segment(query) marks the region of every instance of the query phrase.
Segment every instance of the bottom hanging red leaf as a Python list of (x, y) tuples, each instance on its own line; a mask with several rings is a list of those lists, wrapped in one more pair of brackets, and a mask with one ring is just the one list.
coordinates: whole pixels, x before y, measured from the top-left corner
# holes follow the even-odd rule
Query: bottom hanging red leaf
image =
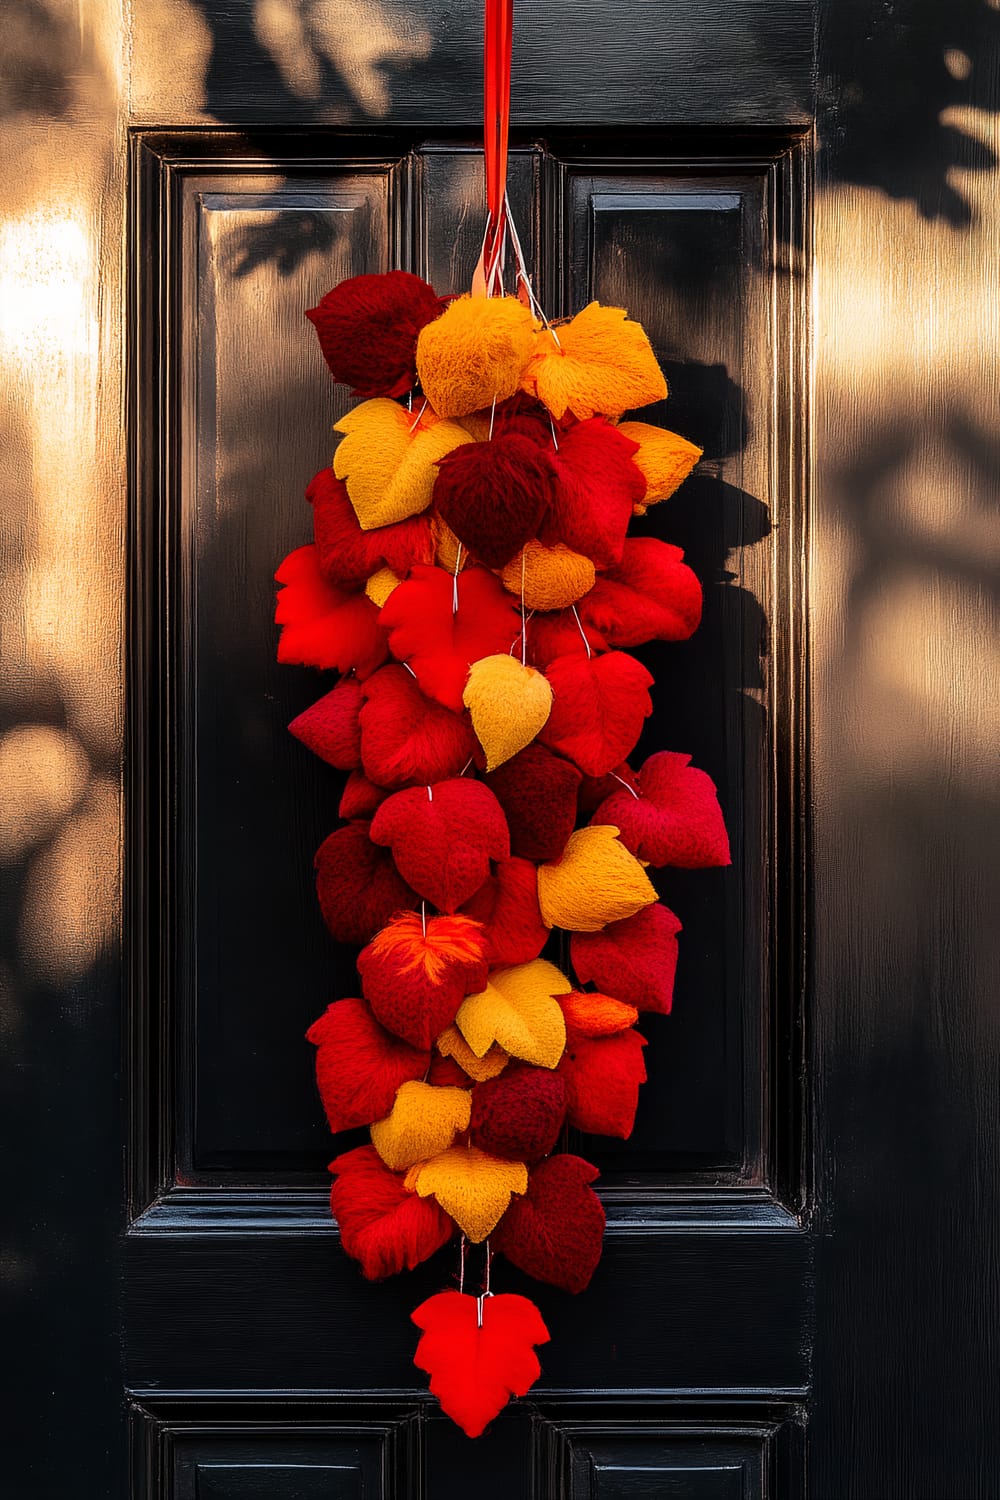
[(448, 1290), (431, 1297), (414, 1311), (411, 1319), (422, 1332), (413, 1363), (431, 1376), (430, 1388), (446, 1414), (470, 1437), (478, 1437), (513, 1395), (524, 1396), (541, 1373), (534, 1346), (548, 1341), (550, 1337), (537, 1307), (527, 1298), (513, 1294), (479, 1297)]

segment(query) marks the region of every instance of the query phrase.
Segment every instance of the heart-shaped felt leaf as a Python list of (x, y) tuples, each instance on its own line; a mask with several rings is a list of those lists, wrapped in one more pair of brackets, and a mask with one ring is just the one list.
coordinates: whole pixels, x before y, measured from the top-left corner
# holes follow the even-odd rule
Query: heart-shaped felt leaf
[(355, 770), (348, 776), (338, 808), (338, 814), (342, 819), (369, 820), (387, 795), (385, 789), (369, 781), (360, 770)]
[(392, 1109), (386, 1118), (371, 1125), (372, 1144), (387, 1167), (396, 1172), (404, 1172), (416, 1163), (438, 1155), (451, 1146), (457, 1134), (468, 1130), (472, 1095), (463, 1088), (436, 1087), (426, 1082), (410, 1080), (399, 1087)]
[(504, 966), (529, 962), (538, 957), (548, 940), (549, 932), (542, 920), (538, 900), (536, 866), (526, 859), (512, 858), (497, 861), (494, 872), (470, 900), (463, 905), (463, 913), (483, 923), (485, 940), (491, 963)]
[(601, 931), (592, 933), (574, 933), (571, 939), (571, 962), (578, 978), (583, 983), (592, 982), (602, 989), (613, 989), (617, 997), (640, 1010), (669, 1014), (671, 1007), (678, 948), (677, 937), (681, 924), (672, 912), (661, 904), (654, 904), (624, 920), (610, 924)]
[(490, 861), (509, 856), (509, 832), (498, 801), (482, 782), (457, 778), (426, 786), (405, 789), (390, 796), (378, 809), (369, 828), (373, 842), (390, 847), (399, 872), (420, 895), (445, 912), (453, 913), (478, 890), (490, 873)]
[(482, 925), (462, 915), (422, 917), (415, 913), (400, 914), (379, 931), (357, 959), (365, 996), (382, 1025), (417, 1047), (429, 1048), (441, 1032), (452, 1022), (465, 995), (479, 990), (487, 983), (488, 967)]
[(472, 1146), (456, 1145), (437, 1156), (412, 1167), (405, 1178), (406, 1185), (422, 1197), (433, 1196), (472, 1242), (479, 1243), (491, 1233), (509, 1204), (512, 1194), (523, 1193), (527, 1188), (528, 1174), (525, 1164), (492, 1157)]
[(486, 782), (500, 803), (508, 823), (512, 854), (534, 861), (550, 860), (559, 857), (575, 825), (577, 810), (577, 794), (582, 777), (577, 767), (538, 744), (532, 743), (487, 777)]
[(643, 474), (646, 487), (642, 500), (636, 507), (636, 514), (644, 514), (648, 507), (667, 498), (674, 493), (701, 457), (703, 450), (678, 434), (649, 424), (634, 421), (620, 423), (619, 431), (638, 445), (634, 460)]
[(624, 309), (600, 306), (595, 300), (553, 333), (545, 328), (536, 335), (535, 349), (521, 382), (524, 389), (543, 403), (558, 421), (569, 410), (582, 421), (599, 414), (618, 420), (625, 412), (666, 398), (667, 385), (642, 326), (629, 320)]
[(539, 736), (542, 743), (568, 757), (587, 775), (602, 775), (627, 757), (637, 742), (645, 719), (653, 711), (649, 691), (653, 679), (644, 666), (623, 652), (609, 652), (600, 656), (565, 656), (553, 661), (545, 671), (553, 690), (553, 705), (548, 721)]
[(595, 568), (591, 559), (558, 542), (547, 547), (535, 539), (531, 539), (502, 571), (501, 578), (505, 588), (519, 599), (523, 599), (526, 608), (531, 610), (554, 611), (568, 607), (586, 594), (594, 586)]
[(433, 1198), (423, 1199), (405, 1189), (401, 1176), (387, 1169), (372, 1146), (361, 1146), (338, 1157), (330, 1165), (330, 1171), (336, 1174), (330, 1197), (331, 1210), (339, 1228), (341, 1243), (346, 1253), (359, 1262), (365, 1278), (375, 1281), (416, 1267), (442, 1247), (454, 1234), (454, 1224)]
[(292, 720), (289, 726), (290, 732), (320, 758), (340, 770), (351, 771), (361, 764), (361, 749), (359, 715), (361, 704), (361, 686), (355, 677), (342, 679), (331, 691)]
[(439, 462), (439, 474), (433, 490), (434, 506), (455, 535), (479, 559), (492, 568), (504, 568), (528, 540), (535, 536), (554, 494), (555, 474), (551, 454), (521, 433), (506, 432), (482, 443), (470, 443), (450, 453)]
[(584, 624), (595, 627), (612, 646), (636, 646), (653, 639), (674, 641), (687, 640), (698, 627), (701, 618), (702, 590), (696, 575), (684, 562), (682, 550), (652, 538), (627, 538), (620, 563), (606, 575), (599, 578), (590, 592), (580, 603), (579, 612)]
[(477, 743), (469, 720), (423, 695), (411, 671), (401, 665), (387, 664), (364, 683), (360, 713), (360, 754), (367, 776), (380, 785), (396, 788), (415, 783), (428, 784), (458, 775), (472, 757)]
[(584, 992), (577, 991), (558, 997), (563, 1012), (567, 1033), (567, 1041), (581, 1037), (588, 1038), (611, 1035), (628, 1028), (636, 1023), (639, 1013), (636, 1007), (599, 992)]
[[(414, 567), (411, 577), (397, 587), (382, 610), (381, 623), (389, 632), (389, 643), (394, 657), (409, 662), (423, 692), (460, 714), (463, 710), (463, 692), (472, 662), (491, 655), (509, 651), (521, 628), (516, 604), (492, 573), (474, 566), (461, 571), (456, 579), (439, 567)], [(453, 609), (456, 589), (459, 608)]]
[(354, 998), (335, 1001), (307, 1032), (307, 1039), (316, 1046), (316, 1081), (332, 1133), (369, 1124), (384, 1117), (392, 1106), (398, 1088), (406, 1081), (424, 1076), (429, 1062), (429, 1053), (412, 1048), (381, 1028), (363, 1000)]
[(414, 909), (418, 903), (414, 893), (399, 874), (390, 854), (371, 842), (368, 823), (357, 821), (337, 830), (324, 841), (315, 855), (317, 895), (326, 926), (336, 941), (355, 946), (362, 946), (399, 911)]
[(493, 771), (532, 741), (548, 719), (552, 703), (552, 689), (545, 676), (506, 653), (480, 659), (472, 665), (462, 699), (469, 711), (475, 733), (486, 755), (486, 771)]
[(471, 1143), (495, 1156), (530, 1162), (537, 1161), (552, 1150), (558, 1138), (565, 1114), (566, 1104), (564, 1081), (556, 1071), (515, 1063), (493, 1080), (481, 1083), (471, 1092), (472, 1106), (469, 1126)]
[(528, 1191), (523, 1197), (513, 1200), (491, 1243), (526, 1274), (575, 1294), (587, 1288), (601, 1255), (605, 1218), (603, 1207), (590, 1185), (599, 1175), (597, 1169), (578, 1156), (560, 1153), (539, 1164), (530, 1173)]
[(554, 965), (543, 959), (536, 959), (532, 962), (494, 971), (485, 990), (464, 1000), (456, 1017), (456, 1025), (475, 1054), (482, 1058), (495, 1041), (511, 1055), (540, 1067), (555, 1068), (565, 1047), (565, 1025), (556, 995), (569, 992), (572, 984)]
[(274, 577), (283, 586), (277, 598), (275, 621), (282, 627), (276, 658), (284, 664), (312, 666), (347, 673), (353, 671), (362, 679), (383, 663), (388, 653), (385, 630), (379, 625), (379, 611), (363, 593), (348, 593), (325, 580), (319, 569), (316, 547), (311, 545), (298, 548), (286, 557)]
[(482, 1058), (477, 1057), (454, 1024), (443, 1031), (437, 1040), (436, 1047), (441, 1056), (455, 1062), (470, 1079), (481, 1082), (498, 1076), (507, 1065), (510, 1056), (497, 1044), (492, 1045)]
[(317, 473), (306, 490), (306, 496), (313, 506), (314, 537), (321, 572), (330, 581), (340, 586), (358, 588), (380, 569), (388, 568), (403, 575), (415, 563), (430, 564), (434, 556), (434, 542), (429, 515), (424, 514), (409, 518), (397, 524), (366, 531), (361, 528), (343, 481), (336, 478), (331, 467)]
[(632, 457), (637, 448), (610, 423), (600, 417), (572, 426), (560, 436), (558, 453), (553, 458), (557, 478), (551, 505), (538, 534), (541, 541), (550, 546), (560, 542), (587, 557), (598, 567), (612, 567), (620, 561), (627, 530), (635, 504), (644, 496), (645, 482)]
[(306, 312), (316, 331), (324, 357), (334, 379), (352, 386), (354, 396), (402, 396), (416, 385), (415, 359), (418, 336), (422, 328), (439, 316), (445, 303), (428, 283), (410, 272), (395, 270), (383, 273), (358, 275), (342, 281), (323, 297), (317, 306)]
[(422, 330), (418, 340), (417, 371), (422, 389), (437, 412), (450, 417), (463, 417), (516, 394), (533, 346), (533, 319), (530, 311), (514, 296), (492, 298), (464, 295), (453, 300), (440, 318)]
[(567, 1119), (572, 1126), (584, 1132), (626, 1139), (632, 1133), (640, 1086), (647, 1078), (642, 1053), (646, 1041), (636, 1030), (630, 1029), (613, 1035), (591, 1039), (576, 1034), (568, 1045), (559, 1067), (567, 1089)]
[(438, 419), (428, 410), (415, 420), (412, 414), (392, 400), (377, 397), (348, 412), (334, 427), (344, 436), (334, 456), (333, 469), (337, 478), (345, 479), (348, 495), (363, 531), (395, 524), (428, 509), (437, 475), (437, 462), (452, 450), (473, 440), (457, 423)]
[(543, 920), (549, 928), (556, 927), (573, 932), (596, 931), (610, 922), (623, 920), (656, 901), (656, 892), (640, 863), (619, 840), (614, 825), (594, 825), (573, 833), (560, 860), (538, 866), (539, 902)]
[(600, 804), (593, 821), (618, 825), (621, 842), (640, 858), (656, 866), (670, 865), (690, 869), (727, 865), (731, 862), (728, 838), (714, 783), (708, 775), (690, 765), (691, 756), (668, 751), (651, 755), (637, 775), (638, 795), (634, 796), (627, 788), (620, 788)]
[(550, 1336), (534, 1303), (513, 1293), (481, 1298), (447, 1290), (430, 1298), (412, 1313), (412, 1321), (423, 1331), (414, 1358), (415, 1366), (431, 1375), (430, 1390), (439, 1400), (442, 1410), (471, 1438), (477, 1438), (514, 1395), (524, 1396), (542, 1372), (533, 1346), (547, 1342)]

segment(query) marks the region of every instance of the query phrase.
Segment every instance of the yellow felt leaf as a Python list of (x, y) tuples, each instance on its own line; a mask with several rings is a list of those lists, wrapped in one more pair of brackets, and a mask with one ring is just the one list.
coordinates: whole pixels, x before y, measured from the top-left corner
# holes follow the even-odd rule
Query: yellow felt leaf
[(499, 1075), (507, 1064), (510, 1056), (495, 1042), (481, 1058), (474, 1053), (453, 1023), (437, 1038), (436, 1047), (443, 1056), (450, 1056), (475, 1082), (482, 1082)]
[(537, 1066), (555, 1069), (564, 1051), (566, 1038), (564, 1016), (555, 996), (571, 992), (571, 982), (553, 965), (542, 958), (531, 962), (497, 970), (491, 974), (485, 990), (464, 1000), (454, 1022), (477, 1057), (484, 1057), (495, 1042), (510, 1054)]
[(469, 710), (473, 728), (486, 755), (486, 771), (492, 771), (530, 743), (546, 723), (552, 707), (552, 690), (547, 677), (505, 652), (478, 660), (472, 664), (463, 695), (463, 702)]
[(400, 581), (399, 577), (390, 567), (383, 567), (375, 572), (367, 581), (365, 587), (365, 594), (380, 608), (384, 604)]
[(418, 339), (416, 365), (421, 387), (436, 412), (445, 418), (464, 417), (512, 396), (520, 387), (521, 378), (532, 352), (534, 320), (529, 310), (515, 297), (489, 298), (464, 296), (454, 300), (440, 317), (422, 329)]
[(600, 414), (617, 419), (626, 411), (666, 398), (667, 385), (642, 325), (628, 320), (626, 311), (592, 302), (565, 324), (552, 331), (543, 328), (537, 332), (534, 352), (525, 372), (521, 387), (538, 398), (558, 421), (568, 409), (580, 420)]
[(610, 825), (592, 825), (576, 831), (570, 837), (560, 859), (538, 866), (538, 898), (543, 921), (546, 926), (581, 932), (597, 931), (609, 923), (626, 919), (657, 900), (657, 894), (641, 863), (619, 840), (617, 827)]
[(552, 547), (546, 547), (536, 540), (530, 540), (518, 555), (501, 572), (501, 581), (507, 590), (523, 600), (527, 609), (549, 611), (565, 608), (576, 602), (594, 586), (596, 573), (592, 560), (559, 543)]
[(428, 509), (437, 473), (436, 462), (457, 447), (473, 440), (457, 423), (438, 420), (434, 413), (426, 410), (419, 419), (391, 399), (381, 397), (368, 400), (346, 414), (334, 428), (344, 435), (333, 457), (334, 475), (344, 480), (361, 529), (368, 530), (394, 523)]
[(635, 514), (644, 514), (648, 507), (670, 497), (688, 475), (701, 457), (703, 450), (680, 435), (647, 423), (628, 421), (620, 424), (618, 431), (640, 446), (633, 459), (646, 480), (646, 492), (642, 501), (634, 507)]
[(405, 1186), (422, 1197), (434, 1196), (471, 1242), (480, 1243), (491, 1233), (508, 1207), (512, 1194), (522, 1194), (527, 1191), (528, 1173), (526, 1164), (493, 1157), (475, 1147), (460, 1145), (452, 1147), (433, 1159), (417, 1165), (406, 1175)]
[(434, 1086), (423, 1082), (411, 1081), (402, 1084), (398, 1090), (392, 1110), (387, 1117), (371, 1126), (371, 1140), (382, 1160), (392, 1171), (404, 1171), (415, 1163), (438, 1155), (450, 1147), (457, 1133), (468, 1129), (471, 1109), (471, 1092), (461, 1088)]

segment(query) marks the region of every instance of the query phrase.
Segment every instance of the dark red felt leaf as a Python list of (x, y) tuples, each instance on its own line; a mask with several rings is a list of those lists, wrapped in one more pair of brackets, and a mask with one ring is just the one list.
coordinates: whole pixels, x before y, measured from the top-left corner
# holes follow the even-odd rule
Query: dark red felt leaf
[(552, 455), (523, 433), (511, 430), (496, 434), (488, 441), (461, 445), (440, 460), (433, 495), (434, 505), (457, 538), (468, 548), (472, 555), (492, 568), (502, 568), (516, 556), (525, 542), (536, 536), (554, 492), (554, 472)]
[(423, 1078), (430, 1060), (429, 1052), (409, 1046), (380, 1026), (366, 1003), (357, 997), (335, 1001), (307, 1032), (307, 1039), (316, 1046), (316, 1079), (331, 1132), (363, 1126), (384, 1118), (392, 1107), (398, 1088), (406, 1081)]
[(543, 672), (556, 659), (565, 656), (587, 655), (588, 649), (594, 654), (606, 651), (609, 645), (593, 627), (584, 627), (573, 607), (564, 610), (547, 613), (537, 612), (531, 618), (527, 627), (527, 657), (531, 664)]
[(370, 820), (377, 808), (388, 794), (385, 789), (369, 781), (360, 770), (355, 770), (348, 776), (338, 809), (339, 817), (346, 819)]
[(565, 1081), (556, 1073), (548, 1069), (522, 1064), (511, 1064), (497, 1077), (477, 1084), (473, 1091), (470, 1127), (472, 1144), (494, 1156), (528, 1162), (537, 1161), (553, 1149), (559, 1136), (566, 1110)]
[(653, 640), (681, 641), (691, 637), (701, 620), (702, 592), (698, 578), (684, 562), (682, 550), (651, 537), (627, 538), (620, 563), (604, 576), (599, 576), (591, 590), (577, 603), (582, 622), (597, 629), (612, 647), (631, 647)]
[(366, 997), (380, 1023), (415, 1047), (430, 1048), (438, 1036), (451, 1024), (465, 996), (485, 989), (489, 967), (482, 927), (465, 916), (424, 916), (405, 912), (381, 929), (359, 956), (357, 964)]
[(660, 752), (649, 757), (637, 775), (638, 797), (621, 786), (599, 805), (592, 822), (618, 825), (621, 842), (641, 859), (656, 866), (669, 865), (689, 869), (728, 865), (731, 861), (728, 838), (714, 783), (708, 775), (690, 765), (691, 756), (672, 752)]
[(328, 580), (343, 587), (359, 587), (384, 566), (403, 576), (414, 563), (431, 563), (435, 553), (429, 513), (423, 513), (394, 524), (369, 530), (362, 530), (343, 480), (337, 479), (331, 468), (318, 472), (307, 488), (306, 495), (313, 507), (314, 537), (321, 571)]
[(415, 1310), (411, 1319), (422, 1332), (413, 1363), (431, 1376), (430, 1390), (438, 1399), (444, 1412), (470, 1437), (477, 1437), (502, 1409), (513, 1395), (524, 1396), (542, 1372), (533, 1346), (547, 1342), (550, 1337), (537, 1308), (529, 1299), (509, 1293), (482, 1298), (448, 1290), (431, 1297)]
[(583, 776), (580, 786), (578, 797), (579, 811), (584, 814), (590, 814), (614, 791), (621, 789), (622, 780), (637, 790), (636, 778), (628, 762), (624, 761), (601, 777)]
[(328, 582), (319, 571), (317, 549), (311, 545), (298, 548), (287, 556), (274, 576), (283, 587), (277, 597), (275, 620), (282, 627), (276, 658), (284, 664), (313, 666), (347, 673), (353, 671), (362, 679), (376, 669), (388, 656), (386, 632), (379, 624), (379, 610), (363, 592), (349, 593)]
[(633, 1129), (639, 1087), (647, 1078), (642, 1053), (646, 1041), (636, 1030), (630, 1029), (612, 1035), (590, 1039), (577, 1035), (567, 1039), (567, 1047), (558, 1068), (566, 1083), (567, 1099), (567, 1119), (573, 1127), (587, 1133), (627, 1138)]
[(600, 776), (626, 758), (637, 742), (645, 719), (653, 711), (649, 691), (653, 679), (645, 667), (626, 653), (611, 652), (588, 659), (585, 655), (557, 658), (545, 672), (553, 691), (553, 706), (548, 720), (538, 738), (551, 749), (562, 753), (588, 775)]
[(397, 870), (390, 854), (370, 841), (368, 823), (356, 820), (337, 830), (324, 841), (315, 856), (317, 893), (324, 920), (332, 936), (339, 942), (361, 946), (399, 910), (412, 910), (419, 904), (415, 895)]
[(358, 1261), (366, 1278), (375, 1281), (416, 1267), (443, 1246), (454, 1235), (454, 1223), (433, 1197), (422, 1198), (404, 1188), (403, 1177), (387, 1168), (372, 1145), (364, 1145), (337, 1157), (328, 1168), (335, 1176), (330, 1195), (331, 1210), (337, 1223), (344, 1251)]
[(546, 546), (561, 543), (590, 558), (599, 567), (612, 567), (620, 561), (627, 528), (635, 505), (643, 499), (647, 485), (633, 458), (639, 447), (601, 416), (579, 422), (561, 433), (554, 461), (556, 480), (553, 501), (538, 537)]
[(361, 685), (355, 677), (344, 678), (328, 693), (293, 719), (289, 725), (290, 732), (320, 758), (338, 769), (349, 771), (360, 766), (361, 750), (359, 715), (361, 704)]
[(445, 303), (424, 280), (408, 272), (395, 270), (384, 273), (359, 275), (341, 282), (323, 297), (318, 305), (305, 313), (316, 329), (323, 355), (335, 380), (352, 386), (355, 397), (402, 396), (416, 384), (416, 342), (421, 329), (439, 316)]
[(530, 1172), (528, 1192), (513, 1199), (491, 1238), (493, 1245), (521, 1270), (536, 1279), (576, 1294), (586, 1289), (600, 1259), (605, 1221), (604, 1209), (590, 1185), (599, 1175), (597, 1169), (576, 1155), (558, 1154), (540, 1163)]
[(478, 745), (469, 717), (456, 713), (424, 695), (410, 669), (390, 662), (364, 683), (360, 723), (360, 754), (367, 776), (380, 785), (397, 788), (407, 785), (431, 783), (461, 774)]
[(576, 766), (537, 743), (532, 743), (486, 777), (486, 783), (495, 794), (507, 818), (512, 854), (539, 862), (557, 859), (562, 853), (576, 822), (578, 789), (582, 775)]
[(371, 823), (371, 837), (375, 843), (390, 847), (399, 872), (414, 890), (444, 912), (453, 913), (480, 888), (490, 873), (490, 861), (505, 858), (509, 853), (509, 835), (501, 807), (492, 793), (480, 782), (463, 778), (449, 780), (396, 792), (381, 805)]
[(574, 933), (570, 939), (571, 962), (580, 983), (593, 983), (601, 990), (641, 1010), (669, 1014), (671, 1007), (678, 948), (677, 937), (682, 925), (669, 909), (659, 903), (648, 906), (635, 915), (592, 933)]
[(495, 871), (461, 910), (482, 923), (492, 965), (499, 966), (529, 962), (540, 955), (550, 935), (542, 920), (538, 902), (536, 865), (520, 857), (497, 861)]

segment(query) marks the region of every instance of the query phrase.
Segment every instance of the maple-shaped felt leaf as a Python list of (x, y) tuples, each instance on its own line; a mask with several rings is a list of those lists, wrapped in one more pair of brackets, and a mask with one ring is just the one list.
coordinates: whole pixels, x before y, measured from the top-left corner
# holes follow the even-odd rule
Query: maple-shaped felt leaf
[(552, 704), (552, 689), (546, 677), (535, 669), (523, 664), (508, 653), (502, 653), (473, 662), (462, 699), (469, 711), (473, 728), (486, 756), (486, 770), (492, 771), (530, 744), (547, 720)]
[(550, 1337), (537, 1308), (530, 1300), (515, 1294), (492, 1295), (481, 1298), (449, 1290), (433, 1296), (416, 1309), (411, 1320), (423, 1331), (413, 1360), (416, 1366), (431, 1376), (430, 1388), (444, 1411), (470, 1438), (478, 1437), (512, 1397), (525, 1395), (542, 1372), (533, 1346), (547, 1342)]
[(647, 1078), (642, 1053), (646, 1040), (633, 1028), (605, 1037), (587, 1038), (577, 1034), (569, 1042), (559, 1066), (567, 1090), (567, 1119), (573, 1127), (584, 1132), (627, 1139), (633, 1130), (639, 1087)]
[(359, 587), (380, 569), (388, 568), (402, 575), (415, 563), (432, 563), (434, 554), (434, 540), (429, 516), (425, 514), (369, 531), (362, 530), (348, 495), (346, 485), (334, 475), (332, 468), (325, 468), (315, 476), (306, 490), (306, 498), (312, 503), (314, 535), (320, 570), (329, 581), (344, 587)]
[(330, 1195), (331, 1210), (339, 1229), (341, 1243), (346, 1253), (359, 1262), (365, 1278), (377, 1281), (405, 1270), (412, 1270), (445, 1245), (454, 1233), (454, 1224), (433, 1198), (423, 1199), (405, 1189), (402, 1177), (385, 1166), (372, 1146), (364, 1145), (337, 1157), (328, 1168), (335, 1176)]
[(614, 792), (599, 806), (592, 821), (617, 824), (622, 843), (641, 859), (656, 866), (668, 865), (690, 869), (727, 865), (731, 862), (728, 838), (714, 783), (708, 775), (690, 765), (690, 755), (661, 751), (649, 757), (637, 775), (638, 795), (623, 787)]
[(637, 447), (612, 424), (602, 418), (594, 418), (571, 427), (560, 436), (558, 452), (552, 457), (556, 475), (553, 500), (537, 536), (548, 546), (560, 542), (588, 558), (599, 568), (613, 567), (621, 559), (627, 529), (637, 500), (641, 500), (645, 489), (644, 480), (632, 457)]
[(558, 998), (564, 1017), (567, 1033), (567, 1039), (581, 1037), (589, 1038), (614, 1034), (636, 1024), (639, 1012), (636, 1007), (599, 992), (574, 991)]
[(538, 739), (549, 748), (566, 756), (588, 775), (602, 775), (626, 758), (634, 747), (652, 707), (649, 691), (653, 678), (643, 665), (624, 652), (611, 652), (598, 656), (565, 656), (552, 661), (545, 672), (553, 691), (553, 707)]
[(429, 1053), (411, 1047), (382, 1029), (363, 1000), (352, 998), (335, 1001), (307, 1032), (307, 1039), (317, 1047), (316, 1062), (317, 1084), (332, 1133), (373, 1123), (388, 1114), (401, 1083), (424, 1076), (429, 1062)]
[(586, 1289), (600, 1260), (605, 1222), (605, 1211), (590, 1184), (599, 1176), (597, 1169), (582, 1158), (568, 1154), (556, 1154), (531, 1170), (527, 1194), (512, 1201), (491, 1242), (517, 1267), (535, 1279), (557, 1286), (573, 1294)]
[(392, 1108), (387, 1117), (371, 1125), (372, 1144), (388, 1168), (403, 1173), (416, 1163), (438, 1155), (451, 1146), (457, 1134), (468, 1129), (472, 1096), (463, 1088), (437, 1087), (423, 1081), (409, 1081), (400, 1086)]
[(394, 788), (443, 780), (461, 773), (475, 752), (476, 739), (469, 719), (424, 696), (410, 669), (390, 662), (369, 678), (363, 686), (360, 714), (360, 757), (366, 773), (377, 784)]
[(549, 928), (556, 927), (573, 932), (598, 930), (609, 922), (623, 920), (656, 900), (656, 892), (639, 861), (620, 843), (615, 825), (593, 825), (572, 834), (561, 859), (538, 866), (539, 902), (543, 920)]
[(620, 563), (596, 581), (594, 587), (578, 606), (581, 620), (597, 629), (611, 646), (636, 646), (652, 640), (680, 641), (688, 639), (698, 627), (701, 618), (702, 590), (696, 575), (684, 562), (683, 550), (652, 538), (627, 538)]
[(603, 989), (613, 990), (618, 998), (640, 1010), (668, 1014), (671, 1009), (674, 980), (678, 951), (677, 935), (682, 927), (674, 913), (661, 904), (653, 904), (629, 918), (609, 924), (601, 931), (590, 933), (574, 933), (571, 939), (571, 962), (578, 978), (583, 983), (591, 982)]
[(387, 658), (388, 648), (385, 630), (379, 624), (379, 609), (362, 593), (349, 593), (328, 582), (320, 572), (316, 547), (312, 545), (297, 548), (285, 558), (274, 577), (283, 586), (277, 598), (275, 620), (282, 628), (276, 653), (279, 663), (310, 666), (347, 673), (354, 671), (360, 679), (366, 677)]
[(361, 686), (355, 677), (344, 678), (328, 693), (293, 719), (289, 725), (290, 732), (320, 758), (340, 770), (349, 771), (361, 766), (359, 713), (361, 706)]
[(532, 743), (486, 777), (486, 783), (497, 797), (508, 823), (512, 854), (530, 860), (541, 861), (558, 858), (575, 826), (577, 811), (577, 794), (582, 775), (577, 767), (539, 744)]
[(568, 979), (554, 965), (543, 959), (536, 959), (531, 962), (492, 972), (485, 990), (464, 999), (454, 1022), (474, 1053), (482, 1058), (495, 1042), (511, 1055), (543, 1068), (555, 1068), (565, 1047), (565, 1022), (556, 995), (568, 992), (572, 987)]
[(355, 770), (348, 776), (338, 808), (340, 818), (354, 820), (370, 820), (377, 808), (387, 795), (386, 790), (368, 780), (360, 770)]
[(438, 419), (429, 410), (417, 418), (393, 400), (377, 397), (348, 412), (334, 427), (344, 436), (333, 458), (334, 475), (346, 482), (348, 496), (363, 530), (385, 527), (427, 510), (437, 475), (437, 462), (457, 447), (473, 440), (457, 423)]
[(558, 421), (569, 411), (581, 422), (598, 414), (618, 420), (625, 412), (666, 398), (668, 388), (642, 325), (629, 320), (624, 309), (600, 306), (595, 300), (554, 332), (544, 328), (537, 333), (534, 351), (522, 379), (522, 388), (541, 401)]
[(555, 1145), (562, 1127), (566, 1106), (565, 1083), (557, 1071), (516, 1063), (507, 1068), (495, 1079), (480, 1083), (471, 1093), (470, 1138), (473, 1144), (493, 1155), (533, 1163), (547, 1155)]
[(415, 913), (400, 913), (381, 929), (359, 956), (357, 964), (365, 996), (381, 1024), (416, 1047), (428, 1048), (453, 1020), (464, 997), (486, 985), (489, 968), (482, 925), (462, 915), (422, 917)]
[(703, 450), (678, 434), (646, 423), (630, 421), (621, 423), (619, 430), (637, 445), (635, 461), (643, 475), (646, 487), (641, 501), (636, 507), (636, 514), (644, 514), (648, 507), (668, 498), (674, 493), (701, 457)]
[(510, 1057), (497, 1043), (490, 1047), (483, 1057), (477, 1057), (454, 1024), (445, 1029), (437, 1039), (436, 1046), (440, 1055), (455, 1062), (470, 1079), (480, 1082), (496, 1077), (505, 1069)]
[(511, 858), (497, 861), (493, 872), (476, 893), (462, 908), (463, 913), (483, 923), (485, 940), (491, 964), (505, 966), (529, 962), (538, 957), (548, 940), (549, 932), (542, 920), (538, 899), (536, 866), (527, 859)]
[[(409, 663), (423, 692), (458, 713), (463, 712), (463, 693), (471, 664), (486, 656), (509, 651), (521, 628), (517, 605), (493, 574), (479, 567), (465, 568), (456, 579), (441, 568), (416, 566), (409, 577), (395, 589), (380, 614), (381, 625), (389, 630), (389, 646), (395, 658)], [(458, 607), (454, 608), (456, 590)]]
[(336, 941), (355, 946), (362, 946), (399, 911), (415, 909), (417, 898), (398, 872), (390, 854), (373, 843), (369, 836), (370, 824), (356, 820), (337, 830), (324, 841), (315, 855), (317, 895), (326, 926)]
[(490, 1234), (505, 1211), (513, 1194), (523, 1193), (527, 1188), (528, 1172), (525, 1164), (493, 1157), (473, 1146), (455, 1145), (432, 1159), (415, 1164), (406, 1175), (406, 1185), (423, 1197), (433, 1195), (472, 1243), (480, 1243)]
[(399, 872), (415, 891), (446, 913), (453, 913), (479, 889), (490, 873), (490, 862), (509, 855), (509, 838), (505, 819), (496, 798), (483, 783), (461, 777), (394, 793), (379, 807), (369, 828), (373, 842), (390, 847)]

